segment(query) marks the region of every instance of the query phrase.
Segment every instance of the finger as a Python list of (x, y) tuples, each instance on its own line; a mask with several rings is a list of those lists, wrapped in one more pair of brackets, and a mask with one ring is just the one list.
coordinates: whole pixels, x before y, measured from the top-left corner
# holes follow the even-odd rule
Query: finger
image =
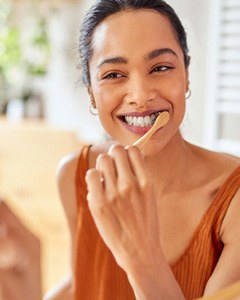
[(116, 170), (114, 162), (111, 156), (107, 154), (101, 154), (97, 159), (96, 165), (96, 169), (98, 169), (101, 173), (103, 175), (104, 181), (104, 186), (106, 190), (112, 189), (112, 188), (116, 183)]
[(104, 189), (105, 181), (105, 177), (103, 182), (101, 182), (103, 175), (101, 171), (96, 169), (90, 169), (86, 175), (86, 180), (88, 188), (88, 193), (87, 198), (90, 211), (100, 234), (106, 243), (107, 234), (106, 231), (111, 231), (111, 228), (119, 227), (119, 222), (114, 213), (111, 209), (108, 209), (108, 205), (105, 204), (108, 200), (108, 197), (106, 197), (105, 188)]
[(126, 148), (126, 149), (131, 166), (132, 169), (134, 174), (138, 179), (139, 184), (143, 187), (147, 187), (146, 186), (150, 181), (150, 177), (147, 171), (147, 170), (144, 158), (141, 153), (139, 149), (135, 146), (130, 146)]
[(111, 147), (109, 151), (109, 155), (113, 158), (115, 166), (118, 179), (119, 182), (122, 182), (133, 178), (133, 174), (131, 166), (129, 160), (127, 152), (123, 146), (119, 145), (115, 145)]
[(137, 146), (127, 146), (126, 149), (128, 156), (129, 161), (131, 165), (131, 167), (135, 175), (141, 175), (146, 174), (146, 167), (144, 158)]
[(86, 174), (86, 180), (88, 192), (87, 199), (91, 205), (101, 205), (102, 201), (102, 197), (104, 190), (104, 184), (103, 180), (104, 180), (102, 173), (99, 170), (95, 169), (89, 169)]

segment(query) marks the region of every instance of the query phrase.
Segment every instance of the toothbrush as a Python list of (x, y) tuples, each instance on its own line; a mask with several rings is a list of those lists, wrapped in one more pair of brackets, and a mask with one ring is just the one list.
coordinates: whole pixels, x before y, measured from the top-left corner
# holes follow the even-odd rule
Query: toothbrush
[(158, 116), (150, 130), (135, 142), (132, 144), (135, 146), (137, 146), (141, 151), (147, 142), (156, 131), (157, 130), (164, 126), (168, 123), (170, 117), (168, 112), (164, 111), (166, 112), (159, 113), (161, 114)]

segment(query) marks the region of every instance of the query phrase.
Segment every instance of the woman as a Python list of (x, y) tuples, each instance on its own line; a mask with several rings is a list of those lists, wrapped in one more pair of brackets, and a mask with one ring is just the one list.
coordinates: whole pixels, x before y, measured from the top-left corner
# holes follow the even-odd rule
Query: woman
[[(240, 279), (240, 260), (238, 255), (240, 246), (240, 221), (238, 214), (240, 207), (240, 169), (238, 160), (225, 155), (209, 151), (193, 145), (184, 140), (179, 129), (185, 113), (186, 94), (189, 89), (189, 78), (188, 74), (189, 58), (185, 32), (180, 21), (171, 7), (162, 0), (100, 0), (91, 8), (84, 21), (80, 41), (80, 49), (83, 78), (89, 93), (92, 106), (97, 109), (99, 117), (104, 128), (114, 141), (105, 145), (85, 146), (80, 153), (64, 160), (60, 168), (59, 177), (60, 193), (69, 223), (72, 238), (73, 264), (73, 278), (71, 288), (74, 299), (108, 300), (157, 299), (191, 299), (210, 294)], [(153, 135), (142, 151), (131, 145), (150, 129), (158, 114), (166, 111), (170, 114), (169, 122)], [(60, 299), (61, 291), (55, 299)]]

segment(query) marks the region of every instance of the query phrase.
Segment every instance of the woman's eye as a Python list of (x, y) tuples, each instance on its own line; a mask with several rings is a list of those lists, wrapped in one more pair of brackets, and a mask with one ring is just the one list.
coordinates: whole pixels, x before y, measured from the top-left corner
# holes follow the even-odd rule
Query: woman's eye
[(118, 79), (122, 77), (122, 75), (121, 74), (112, 72), (113, 73), (110, 73), (104, 76), (103, 79)]
[(162, 65), (154, 67), (151, 71), (151, 73), (156, 72), (162, 72), (166, 71), (170, 69), (172, 69), (172, 67)]

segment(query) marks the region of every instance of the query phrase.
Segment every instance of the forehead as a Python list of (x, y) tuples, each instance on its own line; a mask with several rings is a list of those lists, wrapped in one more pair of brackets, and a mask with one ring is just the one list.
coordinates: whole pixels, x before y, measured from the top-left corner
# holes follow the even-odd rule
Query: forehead
[(137, 10), (128, 10), (113, 14), (105, 19), (96, 28), (92, 37), (92, 43), (93, 55), (103, 51), (106, 55), (109, 52), (114, 52), (123, 51), (129, 48), (137, 51), (138, 53), (142, 50), (146, 50), (146, 52), (157, 47), (172, 47), (181, 51), (181, 49), (176, 37), (176, 34), (168, 18), (154, 10), (146, 9), (141, 9)]

